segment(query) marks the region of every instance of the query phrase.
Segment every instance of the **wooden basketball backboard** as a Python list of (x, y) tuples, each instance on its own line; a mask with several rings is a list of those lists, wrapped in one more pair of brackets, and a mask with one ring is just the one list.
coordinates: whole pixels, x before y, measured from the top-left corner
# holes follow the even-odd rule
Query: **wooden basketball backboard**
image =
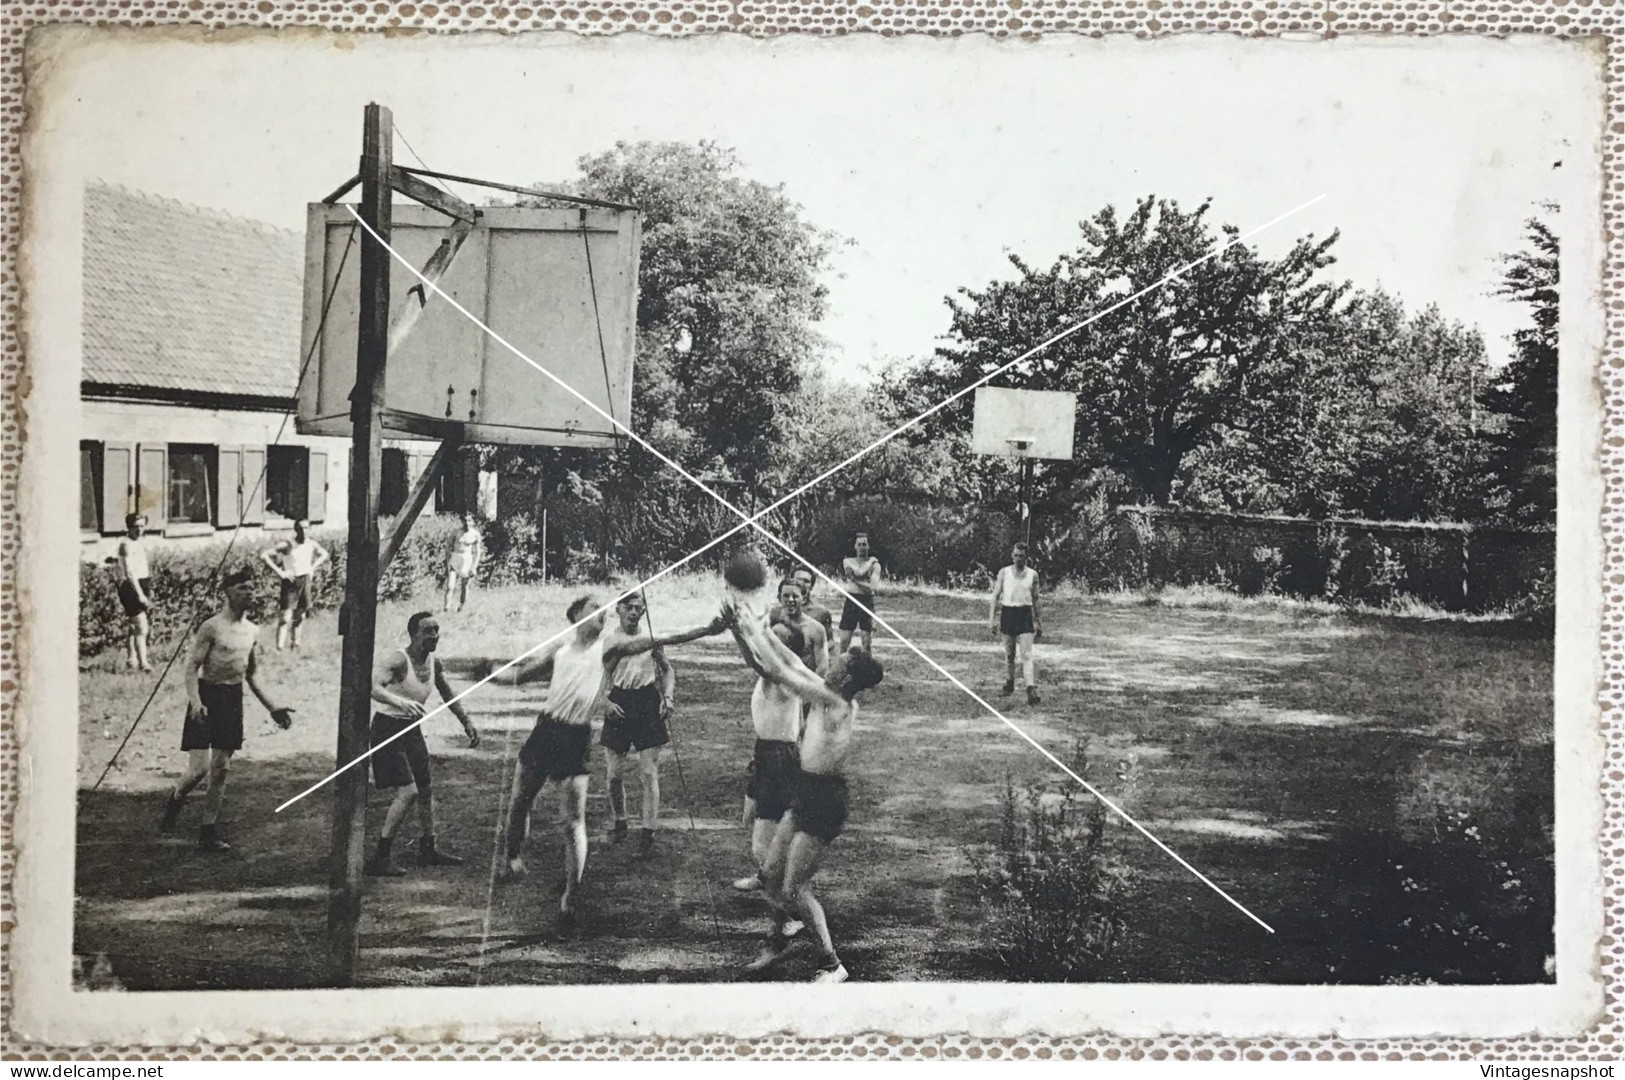
[[(438, 281), (439, 287), (508, 342), (622, 423), (630, 423), (640, 230), (637, 212), (613, 209), (487, 206)], [(615, 446), (624, 438), (610, 423), (498, 342), (430, 289), (420, 316), (387, 357), (382, 425), (392, 437), (440, 439), (458, 424), (464, 442), (589, 447)], [(303, 434), (347, 436), (351, 433), (349, 396), (355, 381), (359, 295), (359, 249), (366, 236), (346, 206), (316, 203), (308, 207), (303, 359), (321, 326), (321, 340), (300, 388), (296, 428)], [(391, 246), (420, 271), (447, 237), (452, 220), (426, 206), (395, 205)], [(424, 291), (418, 278), (396, 262), (391, 273), (391, 326)], [(320, 314), (329, 290), (333, 292), (325, 321)]]
[(986, 455), (1055, 460), (1071, 460), (1074, 453), (1074, 430), (1076, 411), (1076, 394), (1068, 392), (1021, 390), (1007, 388), (981, 387), (976, 390), (971, 445), (973, 452)]

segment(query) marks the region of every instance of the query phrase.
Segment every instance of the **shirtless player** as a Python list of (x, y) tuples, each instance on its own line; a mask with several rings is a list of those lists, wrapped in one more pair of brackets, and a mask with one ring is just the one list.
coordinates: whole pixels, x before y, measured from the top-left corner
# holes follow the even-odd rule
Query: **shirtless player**
[(857, 713), (856, 695), (882, 682), (883, 668), (870, 654), (854, 650), (838, 655), (822, 681), (776, 639), (746, 615), (730, 620), (743, 648), (751, 654), (764, 677), (777, 688), (813, 705), (801, 747), (800, 765), (789, 823), (775, 837), (763, 870), (764, 882), (775, 911), (774, 923), (761, 955), (749, 965), (751, 970), (763, 970), (788, 953), (793, 935), (787, 931), (793, 913), (814, 929), (824, 956), (816, 982), (842, 983), (849, 977), (833, 945), (824, 909), (810, 886), (825, 853), (844, 827), (849, 807), (844, 769)]
[(842, 574), (849, 597), (845, 602), (839, 624), (841, 634), (838, 651), (844, 653), (849, 649), (854, 630), (862, 629), (862, 647), (865, 652), (871, 652), (873, 627), (872, 613), (875, 609), (875, 591), (883, 572), (880, 563), (871, 553), (867, 534), (858, 533), (854, 542), (854, 555), (843, 559)]
[(221, 580), (225, 598), (222, 610), (204, 622), (198, 630), (184, 672), (188, 702), (181, 747), (190, 757), (188, 769), (173, 790), (163, 814), (164, 831), (174, 828), (187, 796), (207, 775), (208, 783), (198, 847), (205, 852), (228, 852), (231, 847), (217, 836), (217, 825), (231, 756), (242, 746), (244, 737), (243, 686), (247, 685), (279, 726), (285, 729), (291, 725), (293, 709), (275, 706), (256, 680), (258, 626), (246, 617), (252, 598), (252, 572), (241, 568)]
[(806, 665), (820, 675), (826, 671), (829, 663), (829, 640), (826, 626), (810, 614), (805, 605), (806, 587), (794, 578), (786, 578), (779, 586), (779, 603), (769, 613), (769, 624), (783, 624), (799, 632), (804, 642), (801, 658)]
[[(532, 803), (549, 780), (558, 782), (562, 815), (568, 819), (565, 858), (565, 886), (560, 902), (559, 934), (568, 937), (576, 928), (576, 897), (588, 855), (585, 810), (592, 719), (603, 697), (607, 676), (621, 659), (668, 645), (683, 643), (721, 632), (725, 624), (721, 616), (702, 626), (661, 637), (605, 632), (606, 613), (600, 612), (558, 640), (549, 644), (519, 667), (504, 672), (493, 681), (512, 683), (526, 681), (526, 675), (549, 664), (552, 670), (547, 696), (534, 728), (521, 749), (516, 762), (506, 834), (506, 853), (509, 875), (516, 878), (526, 873), (522, 855)], [(572, 625), (596, 605), (593, 598), (585, 595), (571, 603), (565, 615)]]
[[(749, 852), (757, 872), (733, 882), (734, 889), (745, 892), (761, 889), (767, 880), (764, 869), (773, 837), (789, 813), (800, 768), (800, 741), (803, 718), (802, 700), (772, 681), (752, 650), (740, 638), (739, 645), (742, 657), (759, 675), (751, 697), (752, 725), (756, 736), (748, 776), (743, 815), (748, 836)], [(798, 665), (806, 648), (801, 631), (783, 623), (770, 624), (769, 633), (795, 656)], [(755, 617), (743, 612), (737, 618), (755, 624)]]

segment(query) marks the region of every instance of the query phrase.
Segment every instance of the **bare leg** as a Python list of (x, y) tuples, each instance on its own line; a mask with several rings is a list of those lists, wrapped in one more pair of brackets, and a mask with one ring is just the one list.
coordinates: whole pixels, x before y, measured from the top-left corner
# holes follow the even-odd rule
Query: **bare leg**
[(280, 651), (287, 649), (290, 643), (290, 634), (293, 615), (291, 609), (284, 609), (279, 614), (276, 641), (276, 648)]
[(805, 833), (797, 832), (791, 841), (785, 867), (782, 893), (801, 915), (805, 922), (813, 928), (828, 965), (832, 967), (840, 963), (831, 938), (824, 909), (811, 888), (811, 881), (828, 846), (824, 841)]
[(212, 826), (217, 823), (223, 800), (230, 760), (233, 752), (228, 750), (211, 750), (208, 768), (209, 781), (202, 819), (203, 824)]
[(839, 650), (842, 654), (848, 651), (853, 634), (852, 630), (843, 628), (840, 631), (839, 646)]
[(137, 666), (143, 671), (151, 671), (151, 666), (149, 660), (148, 641), (149, 635), (149, 616), (144, 612), (135, 616), (134, 623), (135, 627), (133, 646)]
[(457, 578), (455, 571), (448, 571), (446, 582), (445, 591), (444, 610), (450, 611), (452, 607), (455, 587)]
[(506, 836), (506, 854), (510, 862), (520, 857), (529, 829), (530, 809), (545, 782), (545, 778), (521, 761), (516, 763), (514, 778), (512, 787)]
[(660, 805), (659, 749), (651, 749), (641, 752), (638, 762), (640, 771), (642, 800), (640, 809), (642, 827), (651, 832), (657, 828)]
[(291, 617), (291, 647), (296, 650), (300, 647), (302, 626), (305, 616), (305, 612), (296, 610)]
[(392, 839), (396, 836), (401, 825), (410, 811), (418, 800), (418, 791), (414, 785), (398, 789), (389, 807), (380, 834), (382, 838)]
[(626, 763), (626, 756), (609, 750), (606, 755), (606, 784), (613, 817), (619, 832), (624, 826), (627, 816), (624, 774)]
[(765, 886), (769, 881), (765, 871), (765, 866), (774, 834), (781, 822), (757, 819), (752, 823), (751, 840), (751, 852), (753, 860), (759, 871)]
[(184, 799), (203, 779), (208, 774), (211, 751), (205, 749), (188, 751), (189, 759), (187, 769), (173, 789), (172, 799), (178, 802)]
[(560, 902), (561, 912), (574, 912), (574, 900), (585, 870), (588, 852), (585, 813), (588, 779), (585, 775), (567, 778), (560, 786), (561, 810), (566, 820), (566, 844), (565, 855), (566, 887)]
[(1007, 677), (1006, 682), (1013, 687), (1016, 675), (1017, 643), (1014, 637), (1006, 635), (1004, 639), (1007, 663)]
[(872, 653), (872, 637), (873, 631), (869, 628), (865, 628), (862, 635), (863, 649), (864, 653)]
[(1015, 644), (1015, 650), (1019, 655), (1025, 685), (1029, 690), (1036, 686), (1035, 671), (1033, 657), (1033, 638), (1031, 634), (1022, 634)]

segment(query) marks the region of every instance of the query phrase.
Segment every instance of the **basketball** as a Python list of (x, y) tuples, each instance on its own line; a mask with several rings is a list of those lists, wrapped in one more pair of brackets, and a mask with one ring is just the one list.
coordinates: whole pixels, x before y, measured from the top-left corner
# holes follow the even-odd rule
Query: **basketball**
[(760, 555), (751, 549), (743, 549), (730, 557), (723, 569), (723, 577), (730, 586), (741, 592), (753, 592), (759, 589), (765, 584), (767, 576), (767, 568)]

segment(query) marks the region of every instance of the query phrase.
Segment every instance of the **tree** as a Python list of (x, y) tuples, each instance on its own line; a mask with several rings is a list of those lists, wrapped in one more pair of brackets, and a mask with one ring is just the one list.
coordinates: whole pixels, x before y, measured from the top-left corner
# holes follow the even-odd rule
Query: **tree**
[[(1269, 260), (1238, 243), (1004, 374), (995, 384), (1022, 388), (1074, 390), (1079, 396), (1074, 462), (1050, 466), (1041, 475), (1038, 499), (1079, 499), (1101, 484), (1122, 486), (1124, 495), (1166, 504), (1188, 455), (1218, 439), (1231, 419), (1240, 415), (1272, 358), (1279, 354), (1294, 325), (1319, 317), (1335, 305), (1342, 289), (1314, 278), (1328, 264), (1336, 233), (1325, 239), (1301, 238), (1282, 259)], [(1046, 269), (1036, 269), (1015, 255), (1009, 257), (1019, 276), (950, 298), (952, 343), (914, 373), (893, 397), (945, 395), (980, 378), (1080, 319), (1156, 283), (1215, 250), (1219, 242), (1208, 222), (1209, 202), (1186, 213), (1175, 201), (1144, 197), (1126, 217), (1110, 205), (1080, 225), (1082, 245)], [(924, 430), (925, 437), (969, 426), (969, 397)], [(1220, 234), (1233, 240), (1240, 231), (1226, 224)]]
[[(821, 344), (814, 327), (825, 311), (826, 291), (821, 281), (835, 237), (808, 223), (781, 187), (743, 178), (733, 152), (709, 143), (638, 142), (579, 159), (580, 177), (568, 191), (638, 206), (642, 215), (636, 357), (629, 427), (648, 442), (736, 502), (750, 501), (782, 432), (787, 409)], [(634, 445), (616, 454), (548, 448), (502, 449), (489, 456), (503, 473), (531, 476), (542, 499), (559, 494), (610, 502), (611, 529), (639, 528), (640, 555), (653, 559), (680, 547), (687, 551), (712, 537), (717, 518), (709, 498)]]
[(1412, 317), (1398, 300), (1379, 290), (1354, 294), (1346, 305), (1296, 326), (1220, 439), (1193, 457), (1191, 482), (1183, 500), (1193, 505), (1242, 511), (1407, 520), (1472, 517), (1480, 500), (1481, 444), (1475, 396), (1488, 377), (1482, 341), (1476, 330), (1446, 320), (1433, 305)]
[[(1513, 334), (1515, 357), (1484, 392), (1484, 407), (1500, 421), (1500, 429), (1491, 435), (1489, 470), (1495, 490), (1494, 507), (1499, 516), (1516, 524), (1549, 526), (1555, 523), (1559, 294), (1559, 240), (1549, 224), (1537, 216), (1526, 221), (1526, 249), (1502, 256), (1505, 273), (1500, 292), (1530, 306), (1533, 323)], [(1549, 216), (1557, 211), (1549, 203), (1542, 208)]]

